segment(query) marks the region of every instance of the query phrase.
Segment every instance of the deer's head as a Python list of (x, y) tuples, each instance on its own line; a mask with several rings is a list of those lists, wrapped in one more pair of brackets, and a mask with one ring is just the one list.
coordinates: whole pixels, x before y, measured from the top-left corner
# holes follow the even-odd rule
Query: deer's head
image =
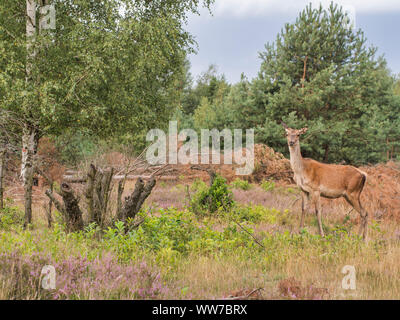
[(289, 128), (283, 121), (282, 124), (285, 130), (285, 134), (288, 142), (289, 148), (293, 148), (299, 143), (299, 139), (301, 135), (305, 134), (307, 132), (308, 128), (306, 128), (298, 129), (300, 130)]

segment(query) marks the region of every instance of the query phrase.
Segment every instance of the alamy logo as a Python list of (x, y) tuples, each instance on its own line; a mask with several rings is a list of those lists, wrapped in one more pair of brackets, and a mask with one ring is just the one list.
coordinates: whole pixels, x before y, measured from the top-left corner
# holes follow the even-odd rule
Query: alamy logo
[[(223, 156), (223, 164), (235, 164), (239, 166), (236, 170), (236, 175), (248, 175), (252, 173), (254, 169), (254, 130), (250, 129), (246, 130), (246, 148), (242, 147), (243, 138), (243, 133), (241, 129), (236, 129), (232, 131), (227, 129), (220, 131), (216, 129), (201, 129), (201, 147), (199, 153), (199, 138), (197, 132), (191, 129), (185, 129), (178, 133), (177, 125), (177, 121), (170, 121), (168, 136), (163, 130), (157, 129), (150, 130), (147, 135), (146, 140), (154, 143), (147, 149), (146, 155), (146, 159), (151, 165), (166, 164), (221, 164), (221, 159)], [(221, 153), (221, 141), (223, 138), (223, 153)]]
[(345, 5), (342, 7), (345, 15), (346, 15), (343, 22), (345, 28), (356, 30), (356, 10), (354, 6), (350, 5)]
[(56, 13), (55, 6), (53, 5), (47, 5), (39, 8), (40, 17), (39, 22), (39, 29), (42, 30), (46, 30), (50, 29), (52, 30), (56, 29)]
[(41, 275), (43, 276), (41, 284), (42, 284), (42, 288), (46, 290), (52, 290), (56, 289), (56, 271), (54, 266), (50, 265), (47, 265), (43, 267), (41, 271)]
[(348, 265), (343, 267), (342, 272), (342, 273), (347, 275), (342, 279), (342, 289), (347, 290), (356, 290), (356, 270), (354, 266), (350, 266)]

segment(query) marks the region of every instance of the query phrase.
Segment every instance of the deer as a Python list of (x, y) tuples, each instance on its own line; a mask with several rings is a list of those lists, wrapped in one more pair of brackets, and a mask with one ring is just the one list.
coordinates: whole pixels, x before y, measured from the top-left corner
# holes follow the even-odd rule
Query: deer
[(343, 197), (360, 215), (361, 219), (359, 234), (365, 242), (367, 238), (368, 214), (361, 203), (360, 197), (365, 185), (367, 178), (367, 174), (354, 166), (347, 165), (325, 164), (309, 158), (303, 158), (301, 154), (300, 143), (300, 137), (308, 131), (308, 127), (297, 130), (290, 128), (283, 122), (290, 154), (290, 161), (291, 167), (294, 173), (294, 181), (301, 190), (302, 200), (302, 211), (300, 223), (300, 229), (303, 229), (304, 225), (305, 211), (309, 210), (310, 203), (315, 206), (315, 212), (317, 217), (320, 236), (324, 238), (324, 231), (322, 225), (322, 216), (321, 197), (331, 199), (335, 199)]

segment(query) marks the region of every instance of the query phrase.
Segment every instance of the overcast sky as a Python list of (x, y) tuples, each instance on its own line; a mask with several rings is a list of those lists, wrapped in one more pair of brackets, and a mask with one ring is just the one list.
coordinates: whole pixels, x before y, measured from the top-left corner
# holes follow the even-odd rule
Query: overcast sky
[[(194, 36), (199, 46), (197, 55), (191, 55), (192, 73), (195, 79), (202, 72), (206, 70), (210, 64), (217, 64), (219, 72), (224, 74), (229, 82), (233, 83), (238, 81), (242, 72), (250, 79), (256, 76), (260, 67), (259, 52), (264, 50), (264, 45), (268, 42), (273, 42), (285, 23), (293, 23), (300, 12), (310, 1), (311, 0), (216, 0), (212, 8), (213, 15), (209, 14), (207, 10), (203, 10), (201, 16), (191, 16), (187, 28)], [(356, 27), (364, 31), (369, 43), (379, 47), (378, 55), (384, 55), (388, 63), (389, 68), (396, 74), (400, 73), (400, 0), (338, 0), (334, 1), (344, 6), (345, 10), (355, 17)], [(325, 1), (311, 1), (316, 4), (322, 2), (325, 7), (329, 6), (330, 0)]]

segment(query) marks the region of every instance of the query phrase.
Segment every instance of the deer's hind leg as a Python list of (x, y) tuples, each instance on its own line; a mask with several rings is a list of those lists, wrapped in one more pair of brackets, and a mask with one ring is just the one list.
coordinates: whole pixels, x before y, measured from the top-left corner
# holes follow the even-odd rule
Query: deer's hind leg
[(359, 231), (359, 235), (362, 236), (365, 241), (367, 237), (368, 213), (363, 207), (360, 200), (360, 193), (352, 193), (354, 194), (346, 195), (345, 198), (350, 205), (360, 214), (361, 220)]
[(318, 222), (319, 230), (321, 237), (324, 237), (324, 233), (322, 223), (322, 210), (320, 193), (319, 191), (315, 191), (312, 195), (312, 200), (315, 206), (315, 210)]

